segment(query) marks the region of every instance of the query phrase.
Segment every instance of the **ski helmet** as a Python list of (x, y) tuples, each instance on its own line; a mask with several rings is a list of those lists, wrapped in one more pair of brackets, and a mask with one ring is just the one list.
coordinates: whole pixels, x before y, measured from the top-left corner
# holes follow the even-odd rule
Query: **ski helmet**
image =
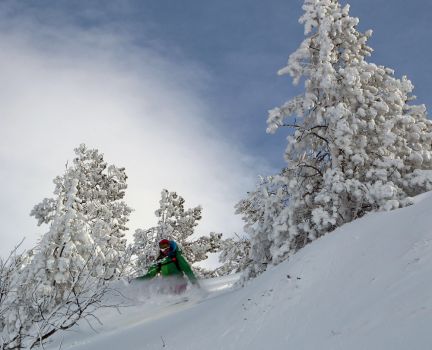
[(170, 241), (166, 239), (162, 239), (159, 243), (159, 248), (162, 250), (164, 250), (170, 247)]

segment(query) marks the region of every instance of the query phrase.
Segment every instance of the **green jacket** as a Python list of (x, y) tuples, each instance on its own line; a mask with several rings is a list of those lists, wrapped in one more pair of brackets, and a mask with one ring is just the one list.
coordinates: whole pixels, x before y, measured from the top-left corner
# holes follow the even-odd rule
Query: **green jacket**
[(193, 285), (197, 283), (197, 279), (192, 270), (189, 264), (183, 256), (180, 250), (176, 248), (176, 251), (169, 255), (160, 259), (155, 263), (150, 266), (147, 272), (144, 276), (138, 277), (138, 279), (151, 279), (159, 274), (164, 277), (173, 276), (182, 276), (186, 275)]

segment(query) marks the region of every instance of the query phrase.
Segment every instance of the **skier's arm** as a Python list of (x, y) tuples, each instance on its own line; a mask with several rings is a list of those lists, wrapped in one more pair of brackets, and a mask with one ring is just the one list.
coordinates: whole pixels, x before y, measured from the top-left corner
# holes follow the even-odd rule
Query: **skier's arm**
[(144, 279), (142, 280), (150, 279), (154, 277), (159, 273), (161, 268), (160, 265), (161, 264), (154, 264), (149, 267), (149, 269), (145, 275), (137, 278), (138, 279)]
[(198, 283), (197, 279), (192, 270), (189, 264), (184, 257), (180, 254), (179, 255), (178, 253), (177, 258), (180, 268), (186, 275), (189, 279), (192, 284), (197, 285)]

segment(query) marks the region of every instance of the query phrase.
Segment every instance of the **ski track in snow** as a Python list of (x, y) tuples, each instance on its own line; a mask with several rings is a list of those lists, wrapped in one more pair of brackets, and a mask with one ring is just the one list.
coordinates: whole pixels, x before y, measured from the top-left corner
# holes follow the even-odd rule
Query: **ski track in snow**
[[(204, 294), (190, 289), (186, 294), (188, 301), (181, 301), (181, 297), (154, 296), (148, 297), (138, 288), (133, 296), (139, 298), (135, 306), (123, 309), (120, 316), (112, 310), (102, 311), (99, 316), (105, 325), (97, 327), (97, 335), (83, 322), (80, 328), (65, 335), (62, 349), (85, 350), (135, 349), (220, 350), (258, 350), (272, 348), (314, 350), (318, 349), (345, 350), (422, 350), (431, 348), (432, 334), (429, 329), (432, 320), (432, 236), (432, 192), (415, 198), (415, 205), (395, 211), (370, 214), (341, 228), (305, 247), (290, 260), (270, 269), (259, 277), (247, 283), (244, 288), (231, 288), (237, 276), (203, 281)], [(58, 349), (59, 337), (47, 349)]]

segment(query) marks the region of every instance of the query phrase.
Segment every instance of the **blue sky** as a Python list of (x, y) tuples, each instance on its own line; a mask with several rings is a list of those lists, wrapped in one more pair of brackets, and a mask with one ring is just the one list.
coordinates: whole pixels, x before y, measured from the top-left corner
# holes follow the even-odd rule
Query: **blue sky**
[[(293, 87), (288, 77), (278, 77), (276, 73), (303, 39), (303, 29), (299, 22), (302, 0), (229, 0), (207, 1), (200, 0), (66, 1), (34, 1), (1, 1), (0, 6), (0, 100), (4, 110), (0, 117), (0, 160), (4, 166), (0, 170), (2, 235), (15, 242), (25, 235), (31, 243), (37, 236), (34, 222), (28, 216), (31, 207), (53, 191), (52, 179), (61, 172), (74, 147), (83, 142), (104, 152), (107, 160), (126, 167), (130, 179), (129, 200), (135, 210), (131, 228), (151, 226), (160, 190), (164, 187), (179, 191), (191, 205), (204, 204), (204, 217), (201, 231), (241, 232), (241, 221), (233, 215), (232, 205), (253, 185), (258, 175), (274, 172), (282, 167), (286, 134), (283, 130), (274, 135), (265, 134), (267, 111), (300, 92), (302, 87)], [(400, 1), (368, 0), (351, 0), (351, 15), (360, 17), (360, 30), (373, 29), (375, 34), (369, 44), (376, 50), (370, 61), (393, 68), (398, 76), (407, 75), (415, 85), (418, 102), (431, 106), (432, 52), (429, 20), (432, 12), (432, 3), (427, 0)]]
[[(202, 92), (204, 98), (219, 111), (217, 121), (232, 140), (239, 140), (246, 149), (270, 161), (271, 165), (277, 167), (283, 165), (282, 154), (284, 135), (269, 136), (264, 133), (267, 110), (281, 103), (297, 92), (287, 77), (278, 77), (275, 72), (284, 65), (289, 54), (294, 51), (303, 38), (303, 27), (296, 21), (302, 13), (300, 0), (273, 0), (269, 1), (239, 0), (201, 1), (197, 0), (173, 1), (136, 1), (123, 2), (123, 6), (112, 6), (105, 13), (101, 13), (101, 3), (91, 6), (92, 11), (83, 11), (82, 3), (78, 2), (68, 11), (77, 14), (82, 25), (90, 27), (110, 20), (123, 29), (129, 28), (135, 32), (137, 43), (143, 45), (160, 45), (160, 49), (169, 55), (173, 54), (184, 59), (202, 65), (211, 76), (211, 82)], [(414, 83), (419, 102), (429, 105), (432, 100), (428, 91), (432, 75), (432, 69), (429, 63), (432, 55), (430, 28), (429, 22), (432, 11), (432, 3), (427, 0), (402, 1), (398, 0), (353, 0), (348, 2), (351, 6), (351, 15), (360, 18), (360, 28), (364, 30), (372, 28), (375, 34), (369, 44), (376, 50), (370, 61), (394, 68), (398, 76), (407, 75)]]
[[(122, 29), (132, 24), (144, 34), (136, 37), (138, 44), (149, 45), (155, 40), (168, 55), (174, 53), (186, 60), (197, 62), (211, 75), (211, 81), (202, 92), (206, 101), (218, 111), (217, 122), (228, 138), (239, 142), (246, 150), (269, 161), (271, 167), (283, 166), (282, 154), (285, 135), (281, 133), (271, 136), (264, 134), (267, 110), (296, 94), (298, 90), (293, 87), (287, 77), (277, 77), (276, 71), (284, 65), (289, 54), (295, 50), (303, 37), (303, 27), (296, 21), (302, 13), (301, 6), (303, 2), (298, 0), (282, 0), (260, 1), (243, 0), (199, 1), (195, 0), (177, 1), (138, 1), (129, 1), (120, 11), (115, 5), (109, 12), (108, 18), (112, 18)], [(419, 102), (431, 105), (432, 100), (428, 90), (432, 77), (431, 58), (432, 54), (430, 28), (430, 16), (432, 12), (432, 3), (427, 0), (402, 1), (398, 0), (352, 0), (351, 5), (351, 14), (360, 18), (360, 28), (365, 30), (371, 28), (375, 31), (370, 44), (376, 51), (371, 61), (394, 68), (398, 76), (407, 75), (414, 83)], [(81, 17), (82, 22), (90, 26), (94, 24), (91, 15)]]

